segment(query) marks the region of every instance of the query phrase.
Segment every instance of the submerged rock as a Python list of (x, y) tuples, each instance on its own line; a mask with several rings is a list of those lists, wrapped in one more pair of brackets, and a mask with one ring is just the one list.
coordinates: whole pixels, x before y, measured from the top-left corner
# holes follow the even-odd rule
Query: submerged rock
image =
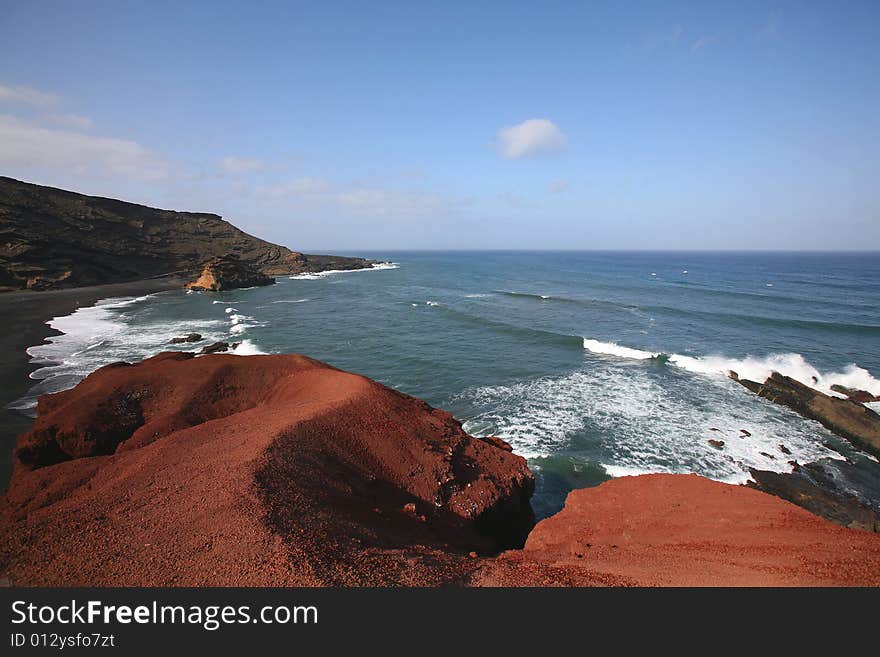
[(808, 419), (816, 420), (833, 432), (848, 440), (860, 449), (880, 457), (880, 415), (865, 406), (850, 399), (843, 399), (827, 395), (789, 377), (773, 372), (763, 384), (737, 377), (732, 371), (730, 377), (757, 394), (775, 403), (789, 407)]
[(245, 263), (233, 256), (215, 257), (205, 264), (200, 275), (196, 280), (185, 285), (184, 288), (200, 291), (220, 291), (240, 288), (271, 285), (275, 283), (275, 279), (268, 276), (254, 267)]

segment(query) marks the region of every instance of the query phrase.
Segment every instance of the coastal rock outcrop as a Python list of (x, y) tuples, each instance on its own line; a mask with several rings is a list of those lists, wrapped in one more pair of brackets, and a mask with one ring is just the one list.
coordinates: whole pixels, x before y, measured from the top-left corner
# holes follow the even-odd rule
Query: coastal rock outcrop
[(0, 513), (0, 575), (21, 585), (428, 585), (462, 581), (475, 566), (469, 552), (485, 554), (521, 545), (535, 521), (529, 503), (534, 481), (523, 459), (491, 441), (469, 436), (451, 415), (370, 380), (299, 355), (238, 356), (166, 352), (135, 365), (120, 363), (99, 369), (71, 390), (41, 397), (34, 429), (19, 438), (14, 475)]
[(187, 289), (199, 291), (221, 291), (233, 289), (272, 285), (275, 280), (233, 256), (223, 256), (214, 258), (205, 263), (198, 278), (184, 286)]
[(807, 418), (816, 420), (831, 431), (848, 440), (860, 449), (872, 454), (876, 457), (880, 457), (880, 415), (854, 400), (829, 396), (796, 380), (778, 373), (774, 372), (762, 383), (740, 378), (732, 371), (730, 377), (758, 395), (773, 402), (790, 408)]
[(601, 585), (664, 586), (775, 586), (880, 585), (880, 535), (841, 527), (780, 499), (745, 487), (721, 483), (693, 475), (654, 474), (612, 479), (596, 487), (571, 491), (561, 512), (536, 524), (523, 549), (504, 553), (474, 574), (472, 583), (489, 586)]
[(833, 391), (844, 395), (853, 401), (861, 403), (868, 403), (880, 401), (880, 397), (874, 395), (867, 391), (851, 388), (838, 384), (834, 384), (829, 387)]
[(169, 340), (169, 344), (176, 344), (191, 343), (200, 341), (204, 338), (201, 334), (197, 333), (191, 333), (184, 335), (175, 337)]
[(162, 210), (113, 199), (88, 196), (60, 189), (32, 184), (0, 176), (0, 291), (23, 289), (40, 290), (124, 282), (175, 274), (196, 274), (205, 261), (213, 257), (231, 255), (269, 276), (336, 270), (370, 268), (375, 262), (361, 258), (303, 254), (249, 235), (215, 214)]
[(833, 492), (832, 482), (825, 482), (823, 487), (816, 482), (818, 472), (814, 463), (796, 467), (793, 473), (781, 473), (750, 469), (751, 480), (746, 484), (750, 487), (789, 501), (813, 513), (845, 527), (880, 533), (880, 517), (874, 509), (845, 494)]

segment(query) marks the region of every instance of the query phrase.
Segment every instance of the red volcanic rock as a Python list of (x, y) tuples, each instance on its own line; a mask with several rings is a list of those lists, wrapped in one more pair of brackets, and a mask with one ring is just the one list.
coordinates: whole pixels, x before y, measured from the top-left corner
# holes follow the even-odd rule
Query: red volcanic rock
[(0, 577), (19, 585), (247, 585), (688, 585), (880, 585), (880, 535), (838, 526), (774, 496), (689, 475), (649, 475), (617, 479), (569, 495), (564, 511), (537, 524), (521, 549), (490, 555), (522, 544), (534, 521), (528, 501), (534, 484), (525, 462), (497, 439), (469, 437), (451, 415), (369, 380), (299, 355), (258, 356), (206, 355), (168, 352), (134, 365), (119, 363), (98, 370), (71, 390), (41, 397), (34, 429), (19, 438), (13, 478), (0, 510)]
[(20, 436), (14, 475), (0, 512), (0, 575), (17, 585), (431, 585), (464, 581), (476, 565), (469, 551), (491, 552), (520, 545), (534, 522), (529, 502), (534, 483), (524, 459), (481, 439), (467, 435), (452, 415), (369, 380), (299, 355), (249, 356), (164, 353), (136, 365), (118, 364), (99, 369), (73, 389), (41, 398), (34, 430)]
[(502, 439), (498, 437), (492, 436), (484, 437), (483, 440), (509, 452), (513, 452), (513, 447), (508, 443)]
[(715, 482), (695, 475), (644, 475), (610, 480), (597, 487), (570, 492), (563, 511), (537, 524), (522, 550), (506, 552), (473, 576), (474, 585), (572, 585), (699, 586), (880, 585), (880, 535), (840, 527), (789, 503), (748, 488)]

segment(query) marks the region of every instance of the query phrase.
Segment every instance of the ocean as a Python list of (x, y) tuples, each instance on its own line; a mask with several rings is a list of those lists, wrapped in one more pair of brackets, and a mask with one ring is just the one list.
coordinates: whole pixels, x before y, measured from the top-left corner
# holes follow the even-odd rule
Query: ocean
[[(822, 463), (842, 488), (880, 510), (880, 463), (817, 424), (754, 395), (727, 377), (728, 370), (761, 381), (774, 369), (826, 392), (834, 382), (880, 394), (880, 254), (569, 252), (391, 252), (354, 254), (388, 261), (375, 270), (280, 277), (274, 286), (218, 293), (163, 292), (143, 297), (106, 300), (50, 323), (64, 334), (27, 350), (37, 365), (33, 390), (12, 406), (32, 414), (37, 395), (70, 387), (94, 369), (114, 361), (135, 361), (167, 349), (196, 350), (213, 340), (240, 341), (239, 354), (299, 352), (371, 378), (452, 412), (472, 434), (500, 436), (527, 458), (538, 480), (533, 505), (540, 518), (560, 509), (569, 490), (598, 484), (610, 477), (649, 472), (693, 472), (722, 481), (745, 482), (750, 467), (787, 473), (791, 460)], [(190, 332), (201, 332), (207, 340), (198, 344), (167, 345), (170, 338)], [(709, 445), (708, 439), (724, 440), (722, 450)]]

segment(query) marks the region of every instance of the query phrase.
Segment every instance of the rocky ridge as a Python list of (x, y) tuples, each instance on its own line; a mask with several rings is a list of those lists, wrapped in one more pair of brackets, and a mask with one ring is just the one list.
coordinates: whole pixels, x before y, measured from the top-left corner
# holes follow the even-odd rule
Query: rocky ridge
[(221, 256), (232, 256), (268, 276), (316, 272), (332, 269), (358, 269), (372, 267), (373, 261), (360, 258), (303, 254), (249, 235), (215, 214), (163, 210), (113, 199), (90, 196), (0, 177), (0, 291), (23, 289), (39, 290), (123, 282), (163, 276), (174, 273), (196, 275), (208, 259)]

